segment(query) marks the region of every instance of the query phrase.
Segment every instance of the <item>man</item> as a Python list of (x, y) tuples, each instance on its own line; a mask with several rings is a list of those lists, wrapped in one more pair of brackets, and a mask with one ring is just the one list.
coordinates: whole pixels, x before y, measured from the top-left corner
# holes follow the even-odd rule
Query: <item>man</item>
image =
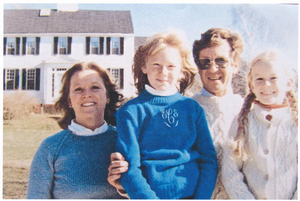
[(233, 75), (238, 72), (244, 44), (242, 39), (238, 34), (234, 33), (227, 29), (213, 28), (201, 35), (201, 40), (195, 40), (193, 47), (193, 52), (194, 60), (198, 67), (203, 87), (201, 93), (195, 94), (192, 98), (196, 100), (204, 109), (218, 158), (219, 168), (219, 173), (216, 185), (211, 199), (227, 199), (229, 198), (221, 182), (221, 165), (223, 153), (223, 149), (222, 148), (227, 138), (227, 135), (233, 119), (239, 112), (243, 104), (243, 100), (241, 96), (233, 94), (233, 92), (231, 84)]
[[(238, 72), (244, 44), (242, 39), (238, 34), (234, 33), (227, 29), (217, 28), (212, 28), (201, 35), (201, 39), (194, 42), (193, 51), (194, 60), (198, 67), (203, 87), (201, 93), (195, 94), (192, 98), (194, 99), (203, 107), (211, 133), (215, 148), (218, 156), (219, 170), (218, 179), (211, 199), (225, 199), (229, 198), (220, 180), (222, 156), (222, 148), (225, 142), (229, 128), (233, 119), (240, 111), (243, 101), (242, 97), (238, 95), (234, 95), (231, 84), (233, 75)], [(108, 180), (110, 184), (114, 186), (120, 191), (122, 191), (122, 187), (117, 180), (121, 177), (121, 173), (128, 171), (128, 163), (124, 160), (123, 156), (118, 153), (113, 153), (111, 156), (112, 163), (109, 169), (109, 175)]]

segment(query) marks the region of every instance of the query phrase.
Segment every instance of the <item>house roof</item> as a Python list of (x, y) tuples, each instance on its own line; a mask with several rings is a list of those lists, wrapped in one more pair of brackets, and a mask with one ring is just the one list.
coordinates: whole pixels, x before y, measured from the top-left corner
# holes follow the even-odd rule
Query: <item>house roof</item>
[(4, 10), (4, 34), (49, 33), (113, 33), (134, 34), (133, 27), (130, 11), (109, 11), (87, 10), (79, 10), (75, 12), (64, 12), (55, 10), (51, 10), (50, 15), (48, 16), (40, 16), (40, 10), (29, 10), (22, 9), (18, 10)]
[(139, 46), (147, 44), (146, 43), (146, 41), (147, 37), (135, 37), (134, 40), (134, 51), (136, 51), (139, 47)]

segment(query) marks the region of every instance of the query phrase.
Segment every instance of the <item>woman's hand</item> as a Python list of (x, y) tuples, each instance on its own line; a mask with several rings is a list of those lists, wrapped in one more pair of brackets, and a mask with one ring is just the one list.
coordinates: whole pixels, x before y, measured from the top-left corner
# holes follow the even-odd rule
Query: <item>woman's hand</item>
[(109, 172), (108, 177), (107, 179), (109, 183), (120, 191), (124, 191), (124, 190), (119, 181), (120, 177), (121, 179), (121, 174), (127, 172), (128, 170), (128, 162), (124, 160), (126, 159), (119, 153), (117, 151), (116, 153), (112, 153), (110, 157), (111, 157), (111, 163), (108, 169)]

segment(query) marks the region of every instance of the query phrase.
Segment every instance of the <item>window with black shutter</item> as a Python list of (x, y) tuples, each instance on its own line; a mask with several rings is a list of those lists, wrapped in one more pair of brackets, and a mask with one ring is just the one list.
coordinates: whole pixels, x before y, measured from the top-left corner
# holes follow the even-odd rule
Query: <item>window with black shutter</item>
[(106, 46), (107, 50), (106, 48), (106, 54), (109, 55), (110, 53), (110, 44), (111, 38), (109, 37), (107, 37), (106, 42), (107, 43)]
[(3, 70), (3, 90), (7, 89), (6, 88), (6, 83), (5, 74), (6, 70), (4, 68)]
[(6, 47), (7, 39), (5, 36), (3, 39), (3, 55), (6, 55)]
[(99, 54), (103, 55), (104, 53), (104, 37), (100, 37), (100, 50)]
[(16, 55), (20, 55), (20, 37), (16, 37)]
[(114, 79), (115, 81), (115, 82), (118, 87), (118, 88), (123, 89), (124, 87), (124, 69), (112, 68), (107, 68), (107, 72), (108, 70)]
[(53, 53), (55, 56), (58, 52), (58, 37), (54, 37), (54, 44)]
[(26, 69), (22, 69), (22, 90), (25, 90), (26, 88)]
[(17, 89), (19, 89), (19, 69), (16, 69), (15, 72), (15, 84), (14, 88)]
[(22, 40), (22, 55), (26, 55), (26, 37), (23, 37)]
[(36, 55), (39, 55), (40, 45), (40, 37), (36, 37)]
[(14, 84), (15, 86), (15, 69), (7, 69), (6, 74), (6, 89), (9, 90), (13, 90), (15, 89)]
[(86, 37), (86, 54), (89, 55), (90, 53), (90, 37)]
[(120, 37), (120, 55), (123, 55), (124, 53), (124, 37)]
[(36, 70), (35, 77), (35, 90), (39, 91), (40, 89), (40, 68), (36, 68), (38, 69), (34, 69)]
[(72, 41), (72, 37), (68, 37), (67, 39), (68, 39), (67, 54), (71, 54)]

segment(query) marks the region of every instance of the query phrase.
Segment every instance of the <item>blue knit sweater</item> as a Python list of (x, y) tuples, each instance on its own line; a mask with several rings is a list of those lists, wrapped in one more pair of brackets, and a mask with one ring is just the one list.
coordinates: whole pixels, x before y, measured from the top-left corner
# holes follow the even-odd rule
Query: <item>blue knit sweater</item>
[(117, 111), (117, 117), (118, 136), (117, 147), (117, 151), (123, 154), (130, 165), (128, 172), (122, 174), (121, 183), (131, 199), (174, 199), (190, 197), (197, 199), (210, 199), (216, 182), (218, 164), (215, 150), (212, 141), (203, 110), (197, 102), (190, 98), (185, 97), (178, 93), (174, 95), (162, 97), (152, 95), (145, 90), (137, 97), (129, 101)]
[(77, 199), (81, 198), (85, 199), (96, 198), (121, 198), (114, 187), (110, 186), (107, 181), (108, 169), (110, 162), (110, 154), (114, 152), (117, 138), (116, 131), (114, 127), (109, 126), (108, 130), (104, 133), (90, 136), (81, 136), (73, 134), (69, 129), (64, 130), (44, 140), (37, 151), (33, 160), (31, 167), (27, 194), (27, 198), (38, 199), (48, 199), (52, 198), (67, 199)]

